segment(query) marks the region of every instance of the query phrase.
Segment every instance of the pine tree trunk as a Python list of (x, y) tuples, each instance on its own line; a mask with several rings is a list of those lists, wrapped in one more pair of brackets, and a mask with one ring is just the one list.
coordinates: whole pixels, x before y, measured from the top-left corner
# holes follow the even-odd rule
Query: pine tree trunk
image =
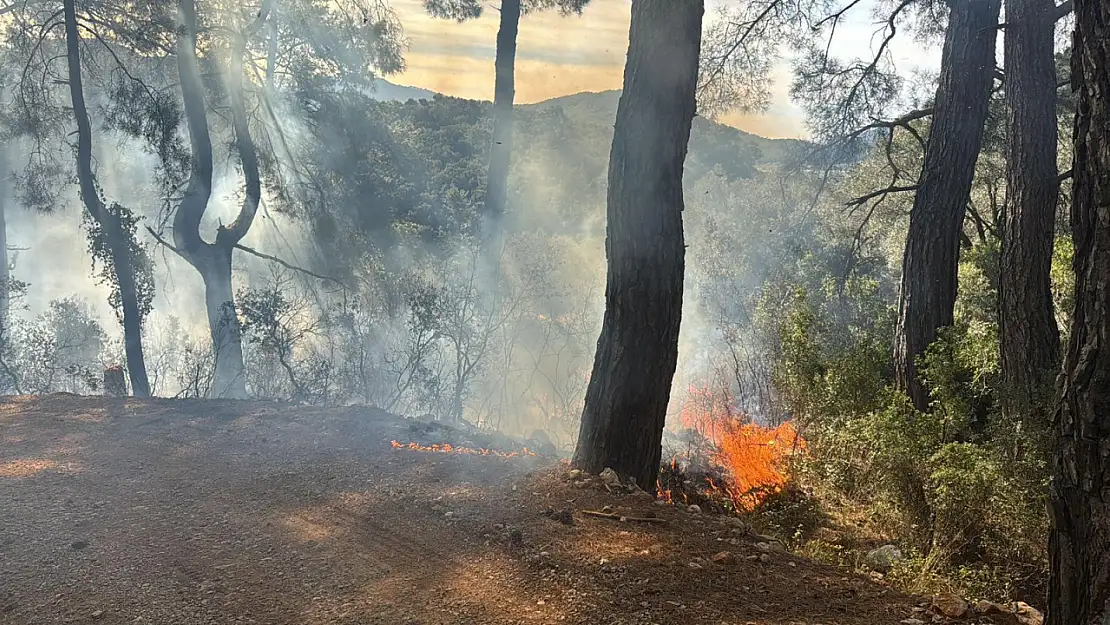
[(1059, 359), (1060, 342), (1051, 293), (1051, 267), (1056, 205), (1059, 189), (1057, 159), (1056, 79), (1054, 49), (1055, 5), (1051, 0), (1006, 0), (1006, 29), (1004, 37), (1008, 139), (1007, 170), (1007, 204), (1002, 225), (1002, 246), (999, 294), (1002, 403), (1008, 416), (1023, 423), (1023, 431), (1032, 437), (1047, 430)]
[(1103, 0), (1076, 0), (1076, 30), (1073, 38), (1072, 79), (1077, 96), (1071, 223), (1075, 244), (1074, 268), (1076, 276), (1075, 304), (1065, 360), (1063, 395), (1055, 418), (1056, 442), (1053, 465), (1054, 475), (1050, 493), (1052, 524), (1049, 544), (1050, 570), (1047, 625), (1086, 625), (1110, 623), (1110, 418), (1110, 97), (1110, 2)]
[(950, 3), (949, 23), (942, 55), (940, 81), (935, 100), (935, 109), (918, 188), (911, 213), (904, 258), (894, 356), (897, 384), (908, 394), (916, 408), (923, 411), (929, 409), (929, 395), (918, 376), (916, 360), (936, 338), (938, 329), (952, 324), (957, 288), (958, 256), (963, 223), (983, 134), (995, 69), (995, 44), (1001, 0), (955, 0)]
[(149, 397), (151, 393), (142, 344), (142, 327), (143, 313), (140, 308), (136, 278), (129, 246), (122, 229), (119, 217), (106, 211), (102, 228), (113, 257), (117, 284), (120, 292), (123, 324), (125, 353), (127, 362), (127, 369), (133, 395), (137, 397)]
[(3, 349), (3, 342), (9, 340), (9, 322), (11, 295), (11, 281), (10, 268), (7, 253), (6, 216), (9, 188), (7, 184), (8, 174), (8, 157), (5, 150), (0, 150), (0, 349)]
[(607, 202), (607, 269), (606, 308), (586, 398), (573, 465), (595, 474), (607, 467), (635, 479), (644, 489), (654, 489), (661, 458), (661, 440), (676, 362), (683, 290), (684, 258), (682, 173), (695, 109), (695, 93), (704, 6), (702, 0), (633, 0), (628, 53), (610, 157)]
[(246, 379), (240, 327), (235, 311), (232, 282), (232, 252), (251, 227), (259, 205), (261, 190), (258, 158), (249, 130), (242, 85), (246, 40), (242, 37), (234, 37), (227, 71), (225, 77), (236, 147), (245, 181), (245, 196), (236, 221), (218, 228), (215, 243), (204, 241), (200, 235), (200, 226), (210, 198), (213, 175), (213, 157), (202, 78), (196, 51), (198, 24), (194, 0), (178, 0), (182, 26), (178, 32), (177, 60), (185, 117), (190, 139), (191, 167), (189, 184), (174, 216), (173, 229), (176, 250), (200, 273), (205, 286), (207, 312), (216, 366), (213, 389), (218, 397), (247, 398)]
[(133, 260), (117, 216), (107, 210), (97, 187), (92, 166), (92, 131), (83, 92), (79, 36), (75, 0), (64, 0), (63, 7), (67, 45), (68, 77), (72, 108), (78, 130), (77, 169), (81, 198), (89, 214), (100, 225), (114, 268), (121, 297), (127, 367), (134, 394), (143, 397), (149, 396), (149, 385), (141, 339), (142, 313), (138, 304), (138, 296), (133, 268)]
[(246, 386), (246, 369), (242, 341), (241, 325), (237, 317), (233, 291), (232, 270), (232, 247), (220, 244), (219, 238), (215, 244), (207, 244), (190, 250), (182, 255), (200, 274), (205, 288), (205, 306), (210, 332), (210, 338), (215, 365), (211, 393), (213, 397), (231, 399), (245, 399), (249, 397)]
[(495, 84), (492, 139), (488, 164), (486, 210), (483, 221), (483, 236), (487, 242), (487, 249), (495, 254), (499, 252), (503, 226), (502, 220), (506, 211), (507, 199), (507, 186), (512, 149), (515, 88), (515, 62), (518, 31), (521, 14), (521, 0), (502, 0), (496, 46), (495, 69)]
[(205, 301), (215, 359), (213, 390), (216, 397), (241, 399), (247, 397), (245, 367), (240, 326), (235, 309), (232, 282), (232, 249), (212, 244), (203, 251), (193, 264), (201, 275), (205, 286)]

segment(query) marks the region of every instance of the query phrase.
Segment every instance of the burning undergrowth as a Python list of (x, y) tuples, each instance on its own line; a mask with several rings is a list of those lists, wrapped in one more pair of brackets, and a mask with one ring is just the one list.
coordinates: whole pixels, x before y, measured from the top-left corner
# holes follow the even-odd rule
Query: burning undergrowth
[(659, 496), (666, 501), (686, 505), (696, 505), (705, 511), (722, 512), (750, 512), (771, 498), (787, 490), (791, 483), (790, 466), (796, 454), (804, 452), (805, 442), (789, 421), (774, 427), (757, 424), (736, 409), (728, 393), (714, 393), (711, 389), (691, 387), (680, 413), (680, 426), (668, 432), (669, 462), (664, 463), (657, 485)]

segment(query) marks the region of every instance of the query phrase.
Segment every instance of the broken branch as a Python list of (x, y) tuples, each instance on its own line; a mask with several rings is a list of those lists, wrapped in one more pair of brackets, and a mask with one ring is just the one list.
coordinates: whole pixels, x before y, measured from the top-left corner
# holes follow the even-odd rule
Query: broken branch
[(603, 512), (599, 511), (583, 510), (581, 514), (623, 522), (626, 522), (667, 523), (665, 519), (654, 517), (637, 517)]

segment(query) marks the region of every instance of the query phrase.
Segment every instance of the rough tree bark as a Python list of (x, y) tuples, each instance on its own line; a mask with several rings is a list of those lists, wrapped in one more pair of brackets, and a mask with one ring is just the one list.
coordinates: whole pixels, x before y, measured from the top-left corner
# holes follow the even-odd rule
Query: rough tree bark
[(494, 254), (499, 253), (503, 225), (502, 221), (507, 207), (507, 186), (512, 148), (514, 120), (515, 76), (515, 62), (519, 24), (521, 13), (521, 0), (503, 0), (501, 4), (499, 28), (496, 41), (495, 78), (492, 139), (488, 163), (486, 209), (483, 221), (483, 236), (487, 242), (488, 248)]
[(915, 361), (936, 338), (938, 329), (952, 324), (957, 288), (957, 270), (961, 232), (983, 134), (995, 69), (995, 44), (1001, 0), (954, 0), (949, 3), (950, 14), (942, 56), (940, 81), (935, 98), (935, 110), (925, 154), (925, 160), (912, 210), (903, 261), (898, 320), (895, 336), (894, 358), (897, 384), (907, 393), (918, 410), (928, 410), (930, 396), (920, 381)]
[(194, 0), (181, 0), (179, 5), (183, 26), (177, 41), (177, 60), (192, 156), (190, 180), (182, 201), (174, 215), (173, 226), (174, 242), (178, 252), (200, 273), (205, 286), (205, 301), (216, 365), (213, 387), (217, 397), (243, 398), (247, 396), (241, 330), (235, 310), (232, 283), (232, 255), (235, 247), (249, 231), (258, 208), (261, 191), (258, 159), (249, 131), (242, 90), (244, 40), (238, 37), (232, 48), (227, 81), (236, 147), (245, 177), (246, 195), (235, 222), (218, 228), (214, 243), (207, 242), (200, 235), (201, 222), (211, 194), (213, 170), (213, 156), (202, 83), (196, 52), (197, 19)]
[(9, 329), (8, 322), (10, 311), (11, 298), (10, 269), (7, 252), (6, 223), (6, 212), (9, 189), (7, 182), (9, 173), (8, 168), (8, 157), (5, 150), (0, 150), (0, 349), (3, 342), (9, 340)]
[(76, 13), (75, 0), (64, 0), (63, 7), (66, 36), (69, 87), (73, 111), (78, 130), (77, 169), (81, 198), (89, 214), (100, 227), (112, 259), (121, 301), (127, 368), (134, 396), (145, 397), (151, 395), (143, 351), (141, 332), (143, 317), (140, 307), (133, 261), (119, 215), (107, 209), (100, 195), (92, 167), (92, 131), (83, 92), (79, 33)]
[(1024, 424), (1023, 432), (1044, 432), (1048, 427), (1055, 380), (1059, 365), (1060, 340), (1053, 309), (1050, 279), (1056, 205), (1059, 191), (1057, 160), (1056, 76), (1054, 50), (1054, 32), (1057, 10), (1052, 0), (1005, 0), (1006, 26), (1004, 37), (1008, 141), (1007, 168), (1007, 204), (1002, 222), (1001, 272), (999, 289), (1000, 351), (1003, 409)]
[(1076, 275), (1075, 302), (1065, 361), (1062, 399), (1055, 416), (1056, 440), (1051, 491), (1050, 571), (1047, 625), (1101, 625), (1110, 621), (1110, 419), (1110, 96), (1110, 2), (1103, 0), (1075, 0), (1076, 27), (1073, 39), (1072, 73), (1073, 89), (1077, 94), (1071, 223), (1075, 244), (1073, 267)]
[(633, 0), (629, 44), (623, 90), (618, 106), (608, 174), (606, 251), (608, 272), (604, 318), (585, 401), (573, 465), (593, 473), (609, 467), (636, 480), (644, 489), (654, 489), (661, 459), (661, 440), (676, 362), (683, 289), (684, 258), (682, 173), (695, 109), (695, 94), (704, 0)]

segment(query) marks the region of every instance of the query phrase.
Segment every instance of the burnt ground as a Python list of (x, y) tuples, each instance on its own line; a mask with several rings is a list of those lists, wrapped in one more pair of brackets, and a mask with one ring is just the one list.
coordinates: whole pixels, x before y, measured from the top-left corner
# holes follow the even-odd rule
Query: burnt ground
[[(110, 399), (59, 396), (0, 399), (0, 623), (299, 624), (517, 624), (521, 623), (660, 624), (896, 624), (912, 615), (914, 601), (870, 580), (776, 551), (761, 560), (754, 539), (723, 519), (655, 505), (646, 495), (621, 495), (565, 481), (565, 467), (534, 457), (509, 458), (393, 449), (390, 441), (430, 443), (437, 433), (384, 413), (357, 408), (328, 410), (257, 402)], [(667, 523), (622, 522), (582, 515), (606, 505), (623, 514), (662, 516)], [(727, 548), (738, 558), (735, 564), (713, 564), (710, 557)], [(544, 511), (570, 509), (573, 526), (549, 518)]]

